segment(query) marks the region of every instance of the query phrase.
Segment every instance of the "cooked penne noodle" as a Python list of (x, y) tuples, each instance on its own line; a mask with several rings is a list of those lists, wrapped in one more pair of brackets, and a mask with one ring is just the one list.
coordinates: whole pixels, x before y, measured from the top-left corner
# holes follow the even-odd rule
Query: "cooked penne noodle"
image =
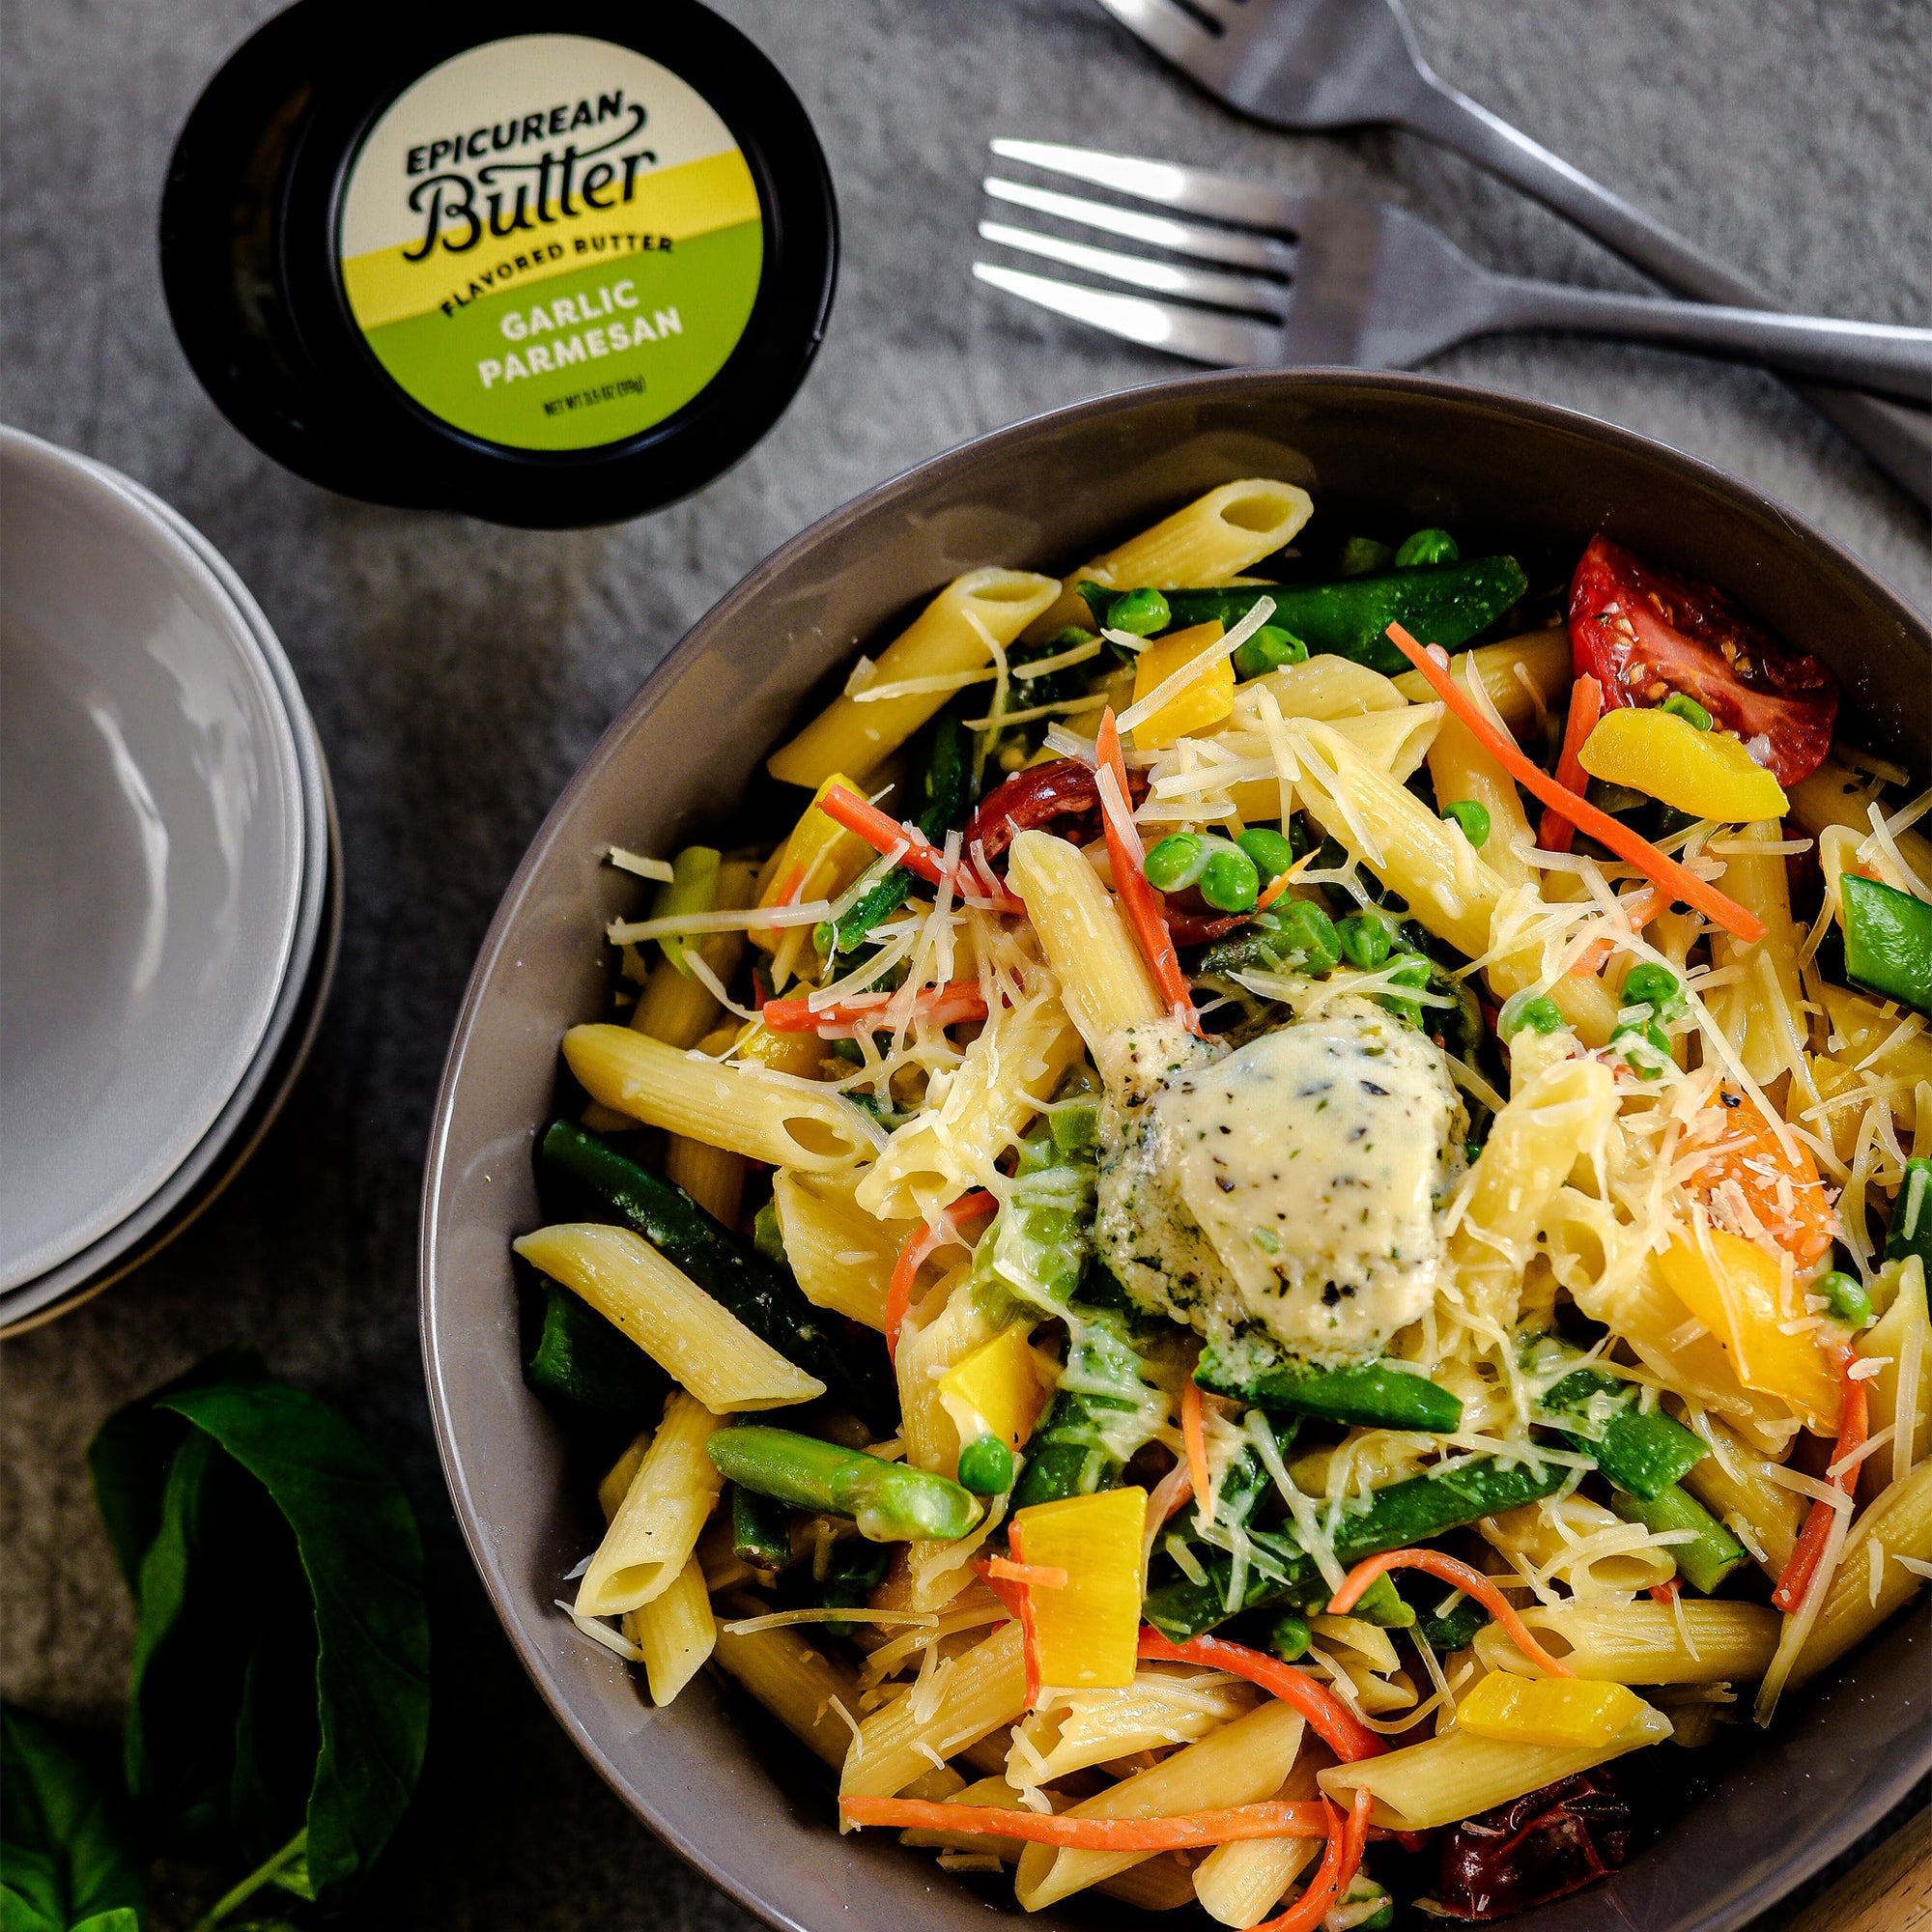
[(935, 1708), (923, 1712), (916, 1690), (909, 1690), (865, 1718), (842, 1763), (839, 1795), (895, 1795), (934, 1766), (934, 1758), (946, 1759), (1024, 1715), (1027, 1690), (1020, 1626), (1010, 1621), (954, 1660)]
[(1312, 498), (1298, 486), (1264, 478), (1232, 482), (1211, 491), (1065, 579), (1056, 599), (1026, 634), (1028, 642), (1043, 639), (1065, 625), (1092, 623), (1075, 585), (1088, 578), (1111, 588), (1126, 589), (1146, 585), (1162, 588), (1208, 587), (1229, 582), (1291, 542), (1313, 512)]
[(1118, 902), (1074, 845), (1039, 831), (1025, 831), (1013, 841), (1008, 878), (1025, 902), (1047, 958), (1059, 979), (1064, 1008), (1091, 1050), (1102, 1050), (1111, 1036), (1125, 1028), (1160, 1018), (1163, 1009), (1146, 964), (1129, 932)]
[(887, 1294), (899, 1251), (920, 1224), (914, 1221), (881, 1221), (858, 1206), (852, 1193), (865, 1169), (814, 1176), (782, 1168), (775, 1177), (773, 1197), (787, 1262), (808, 1300), (876, 1329), (885, 1328)]
[(719, 1665), (738, 1682), (823, 1762), (837, 1771), (843, 1763), (855, 1738), (850, 1718), (860, 1702), (857, 1675), (791, 1626), (742, 1633), (717, 1629), (714, 1655)]
[[(1723, 887), (1728, 895), (1763, 921), (1766, 937), (1748, 946), (1719, 932), (1712, 940), (1714, 965), (1734, 970), (1737, 979), (1712, 992), (1710, 1010), (1730, 1039), (1751, 1078), (1764, 1085), (1801, 1063), (1804, 1035), (1801, 1014), (1804, 997), (1798, 960), (1801, 932), (1792, 920), (1785, 859), (1781, 849), (1760, 854), (1746, 849), (1727, 852)], [(1777, 846), (1783, 836), (1780, 822), (1768, 820), (1737, 827), (1732, 843), (1743, 846)]]
[(1662, 1587), (1672, 1579), (1676, 1566), (1667, 1549), (1654, 1545), (1641, 1525), (1625, 1522), (1602, 1504), (1579, 1494), (1550, 1498), (1481, 1520), (1477, 1527), (1486, 1541), (1505, 1554), (1521, 1558), (1544, 1582), (1561, 1581), (1575, 1599), (1623, 1599), (1635, 1592)]
[(1869, 1430), (1875, 1434), (1888, 1429), (1894, 1431), (1890, 1448), (1868, 1458), (1861, 1472), (1861, 1491), (1869, 1497), (1923, 1461), (1932, 1442), (1932, 1324), (1928, 1324), (1927, 1293), (1923, 1262), (1917, 1256), (1888, 1265), (1881, 1278), (1880, 1293), (1889, 1292), (1890, 1302), (1861, 1341), (1861, 1352), (1881, 1362), (1879, 1372), (1866, 1383)]
[(519, 1238), (514, 1249), (533, 1265), (573, 1291), (627, 1334), (714, 1413), (773, 1408), (809, 1401), (824, 1393), (824, 1383), (796, 1368), (631, 1230), (597, 1224), (559, 1224)]
[(872, 1144), (862, 1116), (835, 1092), (813, 1093), (810, 1086), (756, 1065), (714, 1062), (668, 1047), (625, 1028), (594, 1024), (575, 1027), (564, 1037), (563, 1051), (572, 1071), (593, 1097), (634, 1119), (773, 1165), (821, 1172), (852, 1164), (871, 1151)]
[[(1287, 1776), (1301, 1745), (1305, 1720), (1290, 1705), (1271, 1699), (1153, 1766), (1071, 1807), (1069, 1815), (1103, 1818), (1147, 1818), (1257, 1803), (1272, 1796)], [(1150, 1855), (1145, 1853), (1074, 1851), (1030, 1844), (1021, 1856), (1015, 1876), (1015, 1894), (1026, 1911), (1035, 1912), (1124, 1870)]]
[(895, 1132), (855, 1192), (860, 1207), (886, 1220), (931, 1216), (970, 1187), (985, 1182), (996, 1160), (1018, 1137), (1080, 1053), (1082, 1041), (1056, 991), (1042, 990), (1020, 1006), (994, 1012), (949, 1081), (943, 1101)]
[(1244, 1683), (1212, 1682), (1210, 1674), (1188, 1668), (1183, 1676), (1172, 1665), (1142, 1665), (1130, 1688), (1053, 1691), (1018, 1729), (1008, 1761), (1008, 1777), (1023, 1784), (1042, 1784), (1090, 1766), (1196, 1741), (1252, 1709), (1257, 1693)]
[(1669, 1737), (1672, 1726), (1662, 1713), (1645, 1704), (1625, 1730), (1606, 1747), (1552, 1747), (1512, 1743), (1455, 1729), (1381, 1756), (1325, 1769), (1318, 1778), (1322, 1791), (1346, 1809), (1357, 1788), (1369, 1788), (1375, 1800), (1371, 1823), (1398, 1831), (1428, 1831), (1491, 1808)]
[[(1713, 1601), (1686, 1595), (1674, 1606), (1651, 1602), (1525, 1607), (1519, 1613), (1545, 1648), (1582, 1679), (1640, 1686), (1752, 1682), (1763, 1676), (1776, 1648), (1781, 1619), (1770, 1606), (1743, 1601)], [(1488, 1667), (1534, 1676), (1536, 1669), (1497, 1623), (1479, 1631), (1474, 1646), (1478, 1659)]]
[(645, 1430), (637, 1435), (601, 1480), (597, 1490), (597, 1500), (607, 1527), (615, 1516), (651, 1443), (655, 1431)]
[[(1029, 572), (991, 567), (970, 571), (947, 585), (878, 658), (869, 683), (885, 686), (973, 672), (992, 663), (994, 647), (1012, 643), (1062, 594), (1058, 581)], [(835, 773), (844, 769), (862, 777), (908, 739), (948, 701), (951, 693), (942, 686), (866, 703), (851, 696), (838, 696), (800, 733), (767, 760), (767, 768), (780, 781), (815, 789)]]
[[(1573, 649), (1567, 630), (1560, 626), (1472, 649), (1456, 660), (1460, 676), (1463, 664), (1473, 663), (1486, 693), (1506, 725), (1520, 734), (1539, 720), (1539, 706), (1560, 710), (1571, 681)], [(1411, 702), (1425, 702), (1433, 693), (1419, 671), (1409, 669), (1391, 680), (1396, 691)]]
[[(1323, 1854), (1325, 1840), (1286, 1838), (1238, 1841), (1213, 1848), (1195, 1869), (1192, 1885), (1199, 1903), (1217, 1922), (1238, 1928), (1252, 1927), (1266, 1918), (1295, 1879)], [(1319, 1796), (1318, 1772), (1334, 1761), (1332, 1755), (1318, 1740), (1305, 1740), (1291, 1771), (1273, 1797), (1287, 1802), (1305, 1801)]]
[(1803, 1498), (1769, 1473), (1778, 1465), (1754, 1452), (1750, 1444), (1719, 1419), (1706, 1415), (1700, 1430), (1713, 1444), (1713, 1452), (1696, 1463), (1683, 1478), (1684, 1486), (1716, 1516), (1728, 1524), (1772, 1578), (1779, 1577), (1792, 1553), (1804, 1512)]
[[(1812, 773), (1788, 789), (1792, 822), (1804, 832), (1817, 838), (1831, 826), (1842, 826), (1857, 832), (1861, 840), (1871, 833), (1869, 808), (1879, 792), (1879, 785), (1837, 757), (1837, 748)], [(1907, 829), (1894, 835), (1899, 853), (1921, 880), (1932, 882), (1932, 838), (1920, 830)]]
[[(1932, 1565), (1932, 1463), (1921, 1463), (1902, 1481), (1884, 1491), (1852, 1529), (1810, 1633), (1793, 1664), (1788, 1685), (1795, 1689), (1827, 1668), (1896, 1612), (1924, 1586), (1925, 1577), (1898, 1559)], [(1885, 1557), (1876, 1597), (1871, 1591), (1869, 1550), (1874, 1542), (1882, 1548)]]
[(661, 1707), (670, 1704), (711, 1655), (717, 1641), (717, 1631), (702, 1569), (695, 1555), (689, 1558), (669, 1587), (624, 1617), (624, 1633), (642, 1653), (652, 1701)]
[(1438, 805), (1465, 799), (1480, 805), (1488, 814), (1491, 833), (1480, 848), (1483, 861), (1508, 888), (1521, 886), (1531, 875), (1518, 848), (1537, 843), (1516, 784), (1495, 757), (1458, 718), (1444, 718), (1429, 748), (1428, 762)]
[(664, 1417), (579, 1588), (575, 1605), (578, 1615), (593, 1617), (619, 1614), (641, 1607), (668, 1590), (685, 1568), (724, 1484), (704, 1446), (721, 1421), (693, 1397), (680, 1391), (668, 1399)]
[[(681, 1050), (696, 1046), (715, 1027), (724, 1010), (707, 984), (695, 974), (682, 974), (662, 954), (652, 965), (628, 1020), (632, 1028)], [(748, 939), (743, 932), (718, 932), (702, 937), (696, 949), (704, 965), (722, 984), (734, 979), (745, 953)], [(748, 860), (724, 860), (720, 867), (716, 910), (732, 911), (754, 904), (757, 866)]]
[(744, 1155), (676, 1134), (668, 1137), (665, 1157), (665, 1175), (719, 1222), (733, 1229), (738, 1223), (748, 1167)]
[(1349, 658), (1323, 654), (1283, 668), (1237, 687), (1236, 718), (1251, 729), (1257, 716), (1256, 694), (1264, 689), (1274, 697), (1282, 716), (1336, 723), (1385, 712), (1400, 712), (1412, 703), (1428, 703), (1433, 696), (1417, 677), (1418, 696), (1406, 695), (1401, 683)]

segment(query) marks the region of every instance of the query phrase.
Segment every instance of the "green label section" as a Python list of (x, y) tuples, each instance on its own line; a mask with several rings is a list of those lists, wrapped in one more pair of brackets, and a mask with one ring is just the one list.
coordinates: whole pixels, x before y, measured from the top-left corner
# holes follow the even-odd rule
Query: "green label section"
[(762, 223), (751, 221), (568, 272), (366, 330), (366, 339), (387, 372), (412, 398), (440, 418), (479, 438), (512, 447), (552, 450), (585, 448), (624, 440), (662, 422), (696, 396), (718, 374), (745, 331), (756, 296), (762, 265)]

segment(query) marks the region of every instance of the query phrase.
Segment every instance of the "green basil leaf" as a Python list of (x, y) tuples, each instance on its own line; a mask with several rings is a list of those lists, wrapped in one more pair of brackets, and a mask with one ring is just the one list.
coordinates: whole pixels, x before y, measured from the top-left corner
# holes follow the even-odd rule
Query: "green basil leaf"
[(116, 1792), (51, 1727), (10, 1705), (0, 1705), (0, 1932), (65, 1932), (85, 1925), (89, 1932), (138, 1932), (145, 1900), (140, 1867), (127, 1838)]
[[(255, 1480), (292, 1532), (312, 1601), (317, 1647), (315, 1681), (320, 1741), (306, 1804), (308, 1882), (325, 1902), (370, 1865), (406, 1811), (422, 1762), (429, 1716), (429, 1636), (419, 1534), (406, 1495), (371, 1444), (322, 1402), (285, 1383), (267, 1379), (178, 1389), (158, 1406), (185, 1418)], [(243, 1658), (225, 1710), (237, 1713), (248, 1665)], [(151, 1555), (143, 1566), (143, 1623), (147, 1622)]]
[(219, 1351), (112, 1414), (96, 1433), (86, 1453), (98, 1509), (128, 1589), (138, 1601), (141, 1563), (160, 1527), (163, 1491), (172, 1455), (188, 1430), (185, 1421), (155, 1406), (159, 1400), (190, 1385), (260, 1379), (268, 1373), (257, 1350), (242, 1344)]

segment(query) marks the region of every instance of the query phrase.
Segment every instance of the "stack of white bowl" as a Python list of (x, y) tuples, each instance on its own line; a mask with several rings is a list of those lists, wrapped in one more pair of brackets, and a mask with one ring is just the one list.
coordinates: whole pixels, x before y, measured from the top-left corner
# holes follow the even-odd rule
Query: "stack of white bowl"
[(207, 540), (147, 490), (104, 467), (11, 429), (0, 429), (0, 1335), (53, 1319), (136, 1267), (202, 1212), (253, 1151), (292, 1087), (315, 1036), (334, 963), (341, 904), (339, 847), (329, 782), (317, 735), (286, 656), (247, 589)]

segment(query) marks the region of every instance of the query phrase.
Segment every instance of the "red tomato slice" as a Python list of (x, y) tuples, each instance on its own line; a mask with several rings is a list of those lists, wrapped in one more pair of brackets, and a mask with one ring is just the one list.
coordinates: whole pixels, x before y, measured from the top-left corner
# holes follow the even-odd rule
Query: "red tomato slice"
[(1785, 787), (1812, 773), (1830, 749), (1839, 691), (1833, 672), (1815, 656), (1790, 651), (1748, 619), (1718, 588), (1650, 566), (1634, 554), (1598, 536), (1589, 543), (1573, 578), (1568, 621), (1576, 674), (1597, 677), (1606, 706), (1652, 707), (1677, 691), (1702, 704), (1719, 727), (1735, 731), (1747, 742), (1762, 737), (1770, 747), (1762, 761)]

